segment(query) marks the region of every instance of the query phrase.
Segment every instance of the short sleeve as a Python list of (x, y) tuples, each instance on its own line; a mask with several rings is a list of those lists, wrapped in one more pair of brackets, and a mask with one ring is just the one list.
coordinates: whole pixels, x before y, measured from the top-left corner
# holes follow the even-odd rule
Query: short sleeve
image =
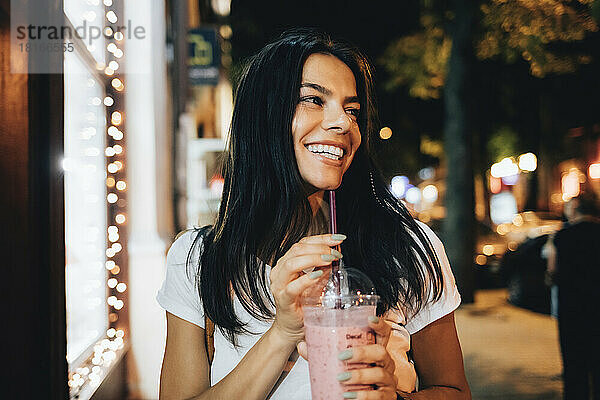
[(160, 306), (170, 313), (202, 328), (205, 328), (204, 313), (200, 295), (195, 282), (195, 277), (196, 269), (192, 264), (188, 270), (186, 263), (190, 250), (194, 247), (191, 258), (191, 262), (195, 263), (199, 262), (199, 249), (198, 243), (194, 246), (194, 240), (198, 234), (198, 231), (187, 231), (175, 240), (168, 251), (166, 259), (166, 275), (162, 286), (158, 292), (156, 299)]
[(431, 323), (449, 314), (458, 308), (461, 302), (461, 298), (457, 288), (454, 276), (442, 242), (432, 230), (424, 223), (416, 221), (430, 241), (439, 260), (443, 276), (444, 284), (441, 297), (436, 301), (431, 302), (431, 296), (418, 313), (408, 320), (405, 327), (411, 335), (419, 331)]

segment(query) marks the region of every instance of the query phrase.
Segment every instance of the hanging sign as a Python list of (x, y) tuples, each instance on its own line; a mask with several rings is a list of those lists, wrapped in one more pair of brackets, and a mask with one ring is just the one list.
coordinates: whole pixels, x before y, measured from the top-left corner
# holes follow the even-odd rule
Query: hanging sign
[(188, 45), (188, 73), (190, 84), (195, 85), (217, 85), (219, 79), (220, 61), (220, 48), (217, 33), (214, 28), (198, 28), (189, 30), (187, 39)]

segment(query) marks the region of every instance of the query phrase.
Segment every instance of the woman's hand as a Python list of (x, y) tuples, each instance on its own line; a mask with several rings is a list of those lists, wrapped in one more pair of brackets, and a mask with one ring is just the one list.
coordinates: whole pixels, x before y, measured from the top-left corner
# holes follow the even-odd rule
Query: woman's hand
[[(300, 298), (304, 290), (322, 279), (326, 278), (322, 269), (315, 269), (330, 265), (333, 260), (341, 258), (341, 254), (331, 247), (338, 245), (345, 239), (344, 235), (336, 235), (326, 234), (306, 237), (295, 243), (285, 255), (279, 259), (270, 274), (270, 288), (273, 295), (276, 307), (276, 314), (273, 327), (283, 334), (285, 338), (296, 343), (304, 339), (303, 320)], [(311, 270), (315, 268), (312, 272), (304, 273), (303, 270)]]
[[(395, 368), (395, 364), (386, 347), (390, 338), (391, 328), (382, 318), (374, 317), (370, 317), (369, 322), (369, 326), (376, 332), (376, 344), (353, 347), (342, 352), (338, 357), (347, 362), (347, 371), (338, 375), (338, 380), (344, 385), (374, 385), (377, 390), (353, 391), (345, 392), (344, 397), (354, 399), (375, 399), (396, 400), (396, 395), (397, 379), (394, 374)], [(353, 364), (358, 363), (365, 364), (370, 366), (353, 369)]]

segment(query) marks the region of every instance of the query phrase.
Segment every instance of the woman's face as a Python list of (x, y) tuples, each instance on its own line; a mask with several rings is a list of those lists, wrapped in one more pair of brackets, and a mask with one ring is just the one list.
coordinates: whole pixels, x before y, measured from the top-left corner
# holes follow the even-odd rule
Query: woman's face
[(302, 177), (312, 191), (335, 189), (341, 185), (343, 175), (349, 167), (356, 152), (361, 143), (361, 136), (357, 122), (360, 107), (354, 75), (347, 65), (334, 56), (325, 54), (312, 54), (307, 59), (303, 68), (299, 100), (292, 123), (292, 132), (295, 154), (299, 170)]

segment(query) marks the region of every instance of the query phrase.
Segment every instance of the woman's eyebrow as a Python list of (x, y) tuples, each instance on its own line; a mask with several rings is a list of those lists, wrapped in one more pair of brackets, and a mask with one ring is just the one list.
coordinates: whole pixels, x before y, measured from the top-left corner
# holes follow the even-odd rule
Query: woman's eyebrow
[(329, 96), (333, 93), (330, 90), (318, 84), (314, 83), (307, 82), (301, 84), (300, 87), (307, 87), (312, 88), (325, 95)]
[[(324, 95), (328, 96), (332, 95), (332, 91), (321, 85), (314, 83), (308, 82), (304, 82), (306, 83), (301, 83), (300, 87), (306, 87), (311, 88), (316, 90)], [(358, 96), (349, 96), (344, 99), (344, 103), (360, 103)]]

